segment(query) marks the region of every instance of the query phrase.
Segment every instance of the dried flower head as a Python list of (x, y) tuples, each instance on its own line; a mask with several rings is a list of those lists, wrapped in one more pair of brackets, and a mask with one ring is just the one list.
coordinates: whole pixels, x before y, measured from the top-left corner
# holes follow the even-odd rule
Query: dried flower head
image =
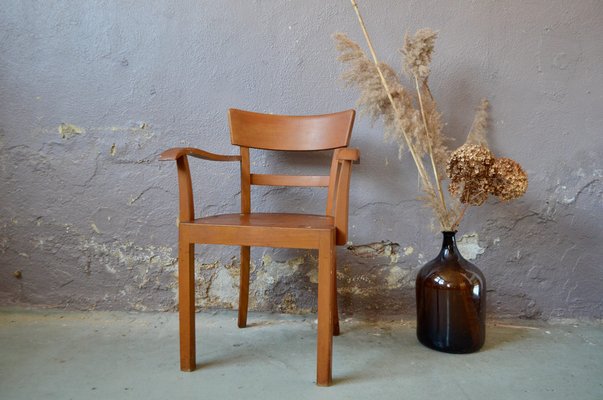
[(417, 110), (412, 106), (412, 97), (404, 87), (400, 84), (400, 80), (396, 73), (389, 65), (382, 63), (378, 65), (388, 85), (392, 98), (399, 113), (394, 112), (394, 107), (381, 81), (377, 67), (365, 54), (358, 44), (343, 33), (336, 33), (334, 37), (339, 55), (338, 59), (348, 65), (348, 70), (342, 74), (342, 78), (349, 86), (357, 86), (361, 93), (357, 103), (362, 113), (369, 115), (373, 122), (381, 118), (383, 119), (386, 139), (394, 141), (398, 146), (401, 155), (406, 145), (404, 135), (405, 131), (412, 137), (418, 137), (422, 135), (422, 124)]
[(528, 180), (527, 175), (520, 165), (512, 159), (506, 158), (498, 158), (494, 163), (490, 169), (491, 193), (503, 200), (510, 200), (520, 197), (526, 192), (528, 185)]
[(471, 181), (467, 181), (465, 182), (450, 182), (448, 189), (453, 196), (456, 196), (461, 203), (477, 206), (482, 205), (487, 199), (489, 194), (484, 188), (485, 184), (484, 180), (478, 183)]
[(437, 33), (428, 28), (424, 28), (417, 31), (414, 36), (405, 35), (403, 48), (401, 50), (404, 56), (404, 69), (411, 75), (424, 79), (428, 77), (430, 73), (430, 66), (432, 54), (434, 49), (435, 41), (437, 37)]
[(463, 204), (480, 205), (484, 203), (487, 198), (490, 191), (490, 169), (495, 160), (491, 152), (485, 147), (478, 145), (469, 145), (465, 144), (452, 153), (448, 162), (446, 170), (447, 174), (450, 179), (449, 192), (454, 196), (458, 197)]

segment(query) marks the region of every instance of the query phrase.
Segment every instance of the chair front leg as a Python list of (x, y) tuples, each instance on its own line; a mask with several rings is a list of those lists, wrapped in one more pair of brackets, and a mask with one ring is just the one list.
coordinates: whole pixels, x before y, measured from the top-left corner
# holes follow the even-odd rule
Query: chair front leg
[(238, 327), (242, 328), (246, 327), (247, 321), (249, 291), (250, 254), (250, 246), (241, 246), (240, 267), (240, 275), (239, 298), (238, 321)]
[(331, 291), (332, 299), (333, 336), (339, 336), (340, 332), (337, 296), (337, 290), (336, 257), (336, 248), (334, 248), (332, 259), (332, 266), (331, 266), (334, 275), (332, 281), (332, 287)]
[(333, 281), (335, 278), (334, 260), (335, 244), (335, 229), (322, 233), (319, 248), (318, 283), (318, 322), (317, 345), (317, 385), (322, 386), (329, 386), (332, 382), (332, 360), (333, 314), (333, 295), (332, 291), (334, 287)]
[(179, 321), (180, 343), (180, 367), (182, 371), (193, 371), (196, 367), (196, 351), (195, 328), (195, 297), (194, 274), (194, 243), (190, 243), (180, 236), (179, 243), (178, 284), (179, 302)]

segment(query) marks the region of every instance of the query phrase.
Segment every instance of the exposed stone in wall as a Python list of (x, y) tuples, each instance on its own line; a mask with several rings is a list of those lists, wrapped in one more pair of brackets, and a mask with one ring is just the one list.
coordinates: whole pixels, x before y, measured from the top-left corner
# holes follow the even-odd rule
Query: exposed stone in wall
[[(412, 289), (414, 284), (414, 277), (410, 269), (397, 264), (397, 244), (385, 241), (366, 245), (350, 246), (353, 250), (339, 249), (339, 267), (337, 275), (340, 308), (343, 313), (352, 313), (383, 309), (383, 313), (388, 314), (400, 310), (402, 305), (398, 300), (387, 299), (398, 291)], [(283, 261), (274, 260), (270, 254), (263, 254), (257, 263), (252, 262), (250, 274), (250, 309), (258, 311), (271, 311), (295, 313), (316, 312), (317, 284), (317, 260), (315, 251), (308, 251)], [(238, 258), (232, 258), (229, 263), (196, 264), (196, 300), (198, 308), (237, 308), (239, 279)], [(369, 271), (359, 268), (358, 257), (364, 260), (361, 264), (370, 266)], [(390, 302), (391, 309), (383, 308), (384, 302)]]
[(354, 254), (361, 257), (370, 258), (380, 256), (385, 256), (390, 257), (390, 262), (395, 263), (399, 258), (399, 244), (388, 241), (382, 241), (380, 242), (367, 244), (365, 245), (351, 245), (346, 248)]

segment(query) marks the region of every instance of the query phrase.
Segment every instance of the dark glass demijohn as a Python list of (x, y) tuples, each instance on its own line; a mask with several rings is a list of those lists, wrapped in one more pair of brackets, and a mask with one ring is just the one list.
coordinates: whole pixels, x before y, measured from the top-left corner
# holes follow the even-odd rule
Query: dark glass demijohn
[(485, 342), (485, 317), (486, 295), (485, 279), (481, 271), (475, 266), (463, 258), (456, 247), (455, 232), (443, 232), (443, 245), (439, 255), (420, 269), (416, 282), (417, 320), (417, 337), (422, 344), (435, 350), (451, 353), (471, 353), (479, 350)]

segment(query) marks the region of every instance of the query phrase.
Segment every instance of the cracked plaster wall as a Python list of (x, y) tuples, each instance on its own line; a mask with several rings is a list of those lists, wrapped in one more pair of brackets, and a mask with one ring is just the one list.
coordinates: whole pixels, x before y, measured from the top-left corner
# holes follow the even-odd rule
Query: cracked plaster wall
[[(0, 11), (0, 304), (25, 304), (92, 309), (174, 310), (175, 306), (177, 188), (174, 164), (157, 162), (158, 153), (171, 146), (198, 146), (214, 152), (233, 153), (228, 140), (226, 109), (231, 106), (265, 112), (300, 114), (329, 112), (353, 107), (357, 94), (337, 80), (341, 70), (330, 35), (340, 30), (363, 42), (348, 1), (193, 1), (6, 2)], [(603, 165), (602, 161), (603, 51), (603, 7), (600, 1), (460, 1), (360, 2), (379, 54), (396, 67), (403, 32), (429, 26), (440, 31), (430, 82), (447, 124), (447, 133), (461, 141), (471, 122), (474, 107), (484, 95), (492, 101), (491, 145), (496, 153), (520, 160), (530, 176), (530, 189), (523, 199), (510, 204), (490, 203), (470, 212), (461, 228), (463, 252), (481, 267), (487, 277), (490, 315), (535, 318), (603, 318)], [(350, 213), (350, 248), (339, 248), (339, 302), (344, 313), (413, 314), (413, 281), (419, 267), (437, 254), (441, 239), (430, 231), (431, 217), (416, 199), (416, 175), (410, 158), (398, 162), (396, 149), (383, 142), (381, 127), (358, 117), (351, 144), (362, 150), (362, 163), (354, 168)], [(316, 310), (316, 254), (309, 251), (253, 249), (251, 308), (299, 313)], [(238, 273), (236, 248), (200, 247), (197, 266), (199, 307), (235, 308)], [(200, 214), (236, 211), (239, 199), (236, 165), (193, 162)], [(259, 188), (252, 197), (257, 209), (321, 211), (326, 193), (305, 189)], [(318, 171), (329, 155), (276, 157), (255, 151), (254, 168), (260, 170), (281, 167), (291, 172)]]

